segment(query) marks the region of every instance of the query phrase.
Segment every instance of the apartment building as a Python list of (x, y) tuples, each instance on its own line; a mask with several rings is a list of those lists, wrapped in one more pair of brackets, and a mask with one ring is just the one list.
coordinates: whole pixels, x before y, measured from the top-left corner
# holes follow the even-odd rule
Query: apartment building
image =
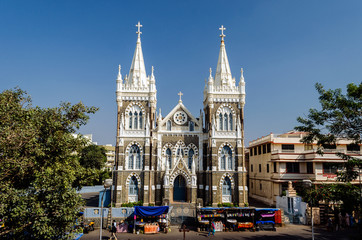
[(100, 145), (100, 146), (105, 148), (106, 152), (107, 162), (105, 164), (104, 168), (109, 170), (110, 171), (111, 171), (114, 164), (115, 158), (115, 146), (112, 146), (111, 144), (108, 144), (104, 145)]
[[(323, 155), (317, 154), (317, 144), (306, 144), (299, 142), (307, 133), (291, 131), (287, 133), (278, 135), (272, 133), (266, 136), (257, 139), (249, 143), (249, 196), (262, 201), (270, 205), (276, 205), (276, 196), (281, 196), (283, 192), (288, 189), (288, 181), (297, 182), (295, 181), (311, 180), (314, 184), (331, 183), (336, 182), (337, 172), (342, 170), (344, 161), (335, 154), (338, 152), (346, 153), (352, 156), (362, 158), (361, 155), (360, 145), (351, 144), (352, 142), (348, 140), (339, 140), (336, 145), (325, 147)], [(352, 183), (359, 184), (359, 178)]]

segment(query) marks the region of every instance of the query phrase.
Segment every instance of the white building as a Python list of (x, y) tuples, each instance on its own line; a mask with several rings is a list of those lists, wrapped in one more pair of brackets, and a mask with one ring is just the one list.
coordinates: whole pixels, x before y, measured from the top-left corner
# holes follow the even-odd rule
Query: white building
[[(120, 67), (116, 83), (117, 119), (116, 168), (115, 174), (116, 182), (116, 189), (114, 197), (117, 206), (125, 202), (132, 202), (141, 200), (146, 204), (161, 204), (167, 202), (185, 202), (194, 203), (198, 201), (215, 206), (219, 203), (234, 203), (243, 206), (247, 201), (246, 171), (244, 155), (244, 144), (243, 127), (245, 96), (245, 83), (242, 70), (238, 84), (232, 75), (226, 51), (224, 39), (224, 26), (221, 27), (221, 41), (215, 76), (210, 70), (208, 80), (205, 84), (204, 89), (200, 89), (200, 94), (204, 94), (203, 104), (205, 108), (195, 117), (183, 103), (181, 91), (178, 100), (171, 112), (162, 115), (161, 110), (156, 113), (157, 101), (156, 78), (153, 66), (150, 73), (147, 77), (141, 44), (140, 22), (138, 24), (136, 48), (129, 73), (123, 79)], [(201, 76), (196, 76), (195, 80), (203, 81)]]
[[(306, 133), (300, 132), (288, 132), (288, 133), (277, 135), (273, 133), (250, 142), (249, 145), (249, 196), (274, 206), (276, 202), (276, 196), (281, 196), (283, 192), (288, 189), (288, 181), (297, 181), (310, 180), (315, 184), (330, 183), (334, 183), (337, 177), (336, 172), (342, 169), (344, 160), (338, 157), (335, 153), (340, 152), (361, 158), (361, 154), (360, 145), (351, 144), (351, 141), (343, 140), (339, 140), (336, 145), (324, 149), (324, 154), (321, 155), (316, 152), (317, 148), (316, 144), (307, 145), (299, 142)], [(352, 183), (359, 184), (358, 179)]]

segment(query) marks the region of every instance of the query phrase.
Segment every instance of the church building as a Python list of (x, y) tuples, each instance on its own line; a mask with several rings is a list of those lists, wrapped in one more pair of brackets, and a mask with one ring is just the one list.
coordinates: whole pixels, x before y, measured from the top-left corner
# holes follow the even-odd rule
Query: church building
[(168, 114), (162, 114), (160, 110), (156, 113), (157, 103), (156, 79), (152, 66), (151, 74), (147, 76), (141, 45), (141, 38), (140, 23), (138, 23), (137, 39), (136, 46), (129, 74), (122, 78), (120, 66), (116, 82), (117, 123), (116, 159), (115, 163), (113, 200), (118, 207), (123, 203), (142, 201), (144, 205), (153, 204), (157, 205), (170, 204), (178, 202), (196, 203), (206, 206), (216, 206), (220, 203), (232, 203), (243, 207), (248, 201), (248, 191), (246, 177), (245, 155), (243, 122), (244, 118), (245, 92), (245, 85), (242, 68), (239, 84), (232, 76), (225, 48), (224, 33), (225, 28), (221, 26), (221, 42), (216, 71), (214, 77), (211, 69), (203, 91), (203, 109), (198, 116), (194, 116), (183, 103), (181, 91), (179, 95), (179, 100)]

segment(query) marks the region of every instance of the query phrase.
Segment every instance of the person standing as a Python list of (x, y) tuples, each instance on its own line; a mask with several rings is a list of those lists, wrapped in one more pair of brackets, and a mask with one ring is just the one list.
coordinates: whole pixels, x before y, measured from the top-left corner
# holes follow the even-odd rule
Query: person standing
[(212, 218), (211, 224), (209, 226), (209, 230), (208, 237), (212, 231), (213, 236), (215, 236), (215, 224), (213, 219)]
[(111, 230), (112, 234), (110, 238), (110, 239), (114, 239), (117, 240), (116, 234), (117, 230), (117, 224), (115, 220), (113, 220), (112, 226)]

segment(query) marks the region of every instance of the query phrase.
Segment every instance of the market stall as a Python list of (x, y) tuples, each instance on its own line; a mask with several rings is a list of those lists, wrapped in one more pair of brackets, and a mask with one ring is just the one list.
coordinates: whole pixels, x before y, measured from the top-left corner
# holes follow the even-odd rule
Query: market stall
[(157, 233), (160, 231), (167, 229), (168, 225), (168, 218), (169, 206), (153, 207), (136, 206), (135, 208), (134, 215), (134, 233), (138, 232), (142, 232), (146, 234), (151, 233)]
[(229, 208), (225, 210), (226, 212), (226, 228), (229, 230), (239, 230), (248, 229), (255, 230), (254, 225), (255, 208)]
[(260, 230), (269, 230), (276, 231), (275, 224), (275, 218), (276, 212), (280, 209), (268, 208), (258, 208), (256, 209), (255, 210), (255, 219), (256, 219), (255, 223), (257, 228), (255, 229)]
[(199, 231), (207, 231), (210, 226), (211, 222), (214, 221), (215, 227), (215, 231), (223, 231), (224, 227), (225, 214), (224, 213), (224, 208), (209, 208), (205, 207), (207, 208), (199, 208), (197, 212), (198, 230)]

